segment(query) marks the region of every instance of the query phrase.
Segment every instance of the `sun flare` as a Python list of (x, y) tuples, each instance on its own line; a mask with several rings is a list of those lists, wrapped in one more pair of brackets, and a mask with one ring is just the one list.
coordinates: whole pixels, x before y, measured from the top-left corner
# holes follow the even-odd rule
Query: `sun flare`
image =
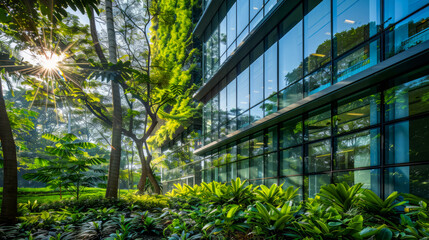
[(63, 59), (62, 55), (60, 55), (60, 56), (54, 53), (48, 53), (50, 52), (43, 54), (39, 55), (40, 57), (39, 62), (40, 60), (40, 65), (46, 70), (53, 70), (57, 69), (59, 64)]

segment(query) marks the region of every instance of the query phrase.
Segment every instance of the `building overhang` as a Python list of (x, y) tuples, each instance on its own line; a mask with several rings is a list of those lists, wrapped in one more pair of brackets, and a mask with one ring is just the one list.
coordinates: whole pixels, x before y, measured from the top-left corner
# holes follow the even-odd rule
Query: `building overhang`
[(249, 135), (293, 117), (314, 109), (325, 105), (337, 99), (345, 97), (364, 89), (371, 87), (391, 78), (396, 78), (407, 73), (406, 77), (420, 75), (429, 71), (429, 41), (428, 41), (396, 55), (380, 63), (350, 77), (327, 88), (319, 92), (305, 98), (255, 122), (244, 128), (234, 131), (223, 138), (206, 145), (194, 151), (194, 154), (201, 155), (209, 151)]
[(200, 18), (193, 31), (194, 38), (195, 37), (199, 38), (203, 35), (204, 31), (207, 27), (211, 21), (211, 20), (216, 13), (217, 11), (220, 7), (223, 1), (221, 0), (212, 0), (203, 12)]

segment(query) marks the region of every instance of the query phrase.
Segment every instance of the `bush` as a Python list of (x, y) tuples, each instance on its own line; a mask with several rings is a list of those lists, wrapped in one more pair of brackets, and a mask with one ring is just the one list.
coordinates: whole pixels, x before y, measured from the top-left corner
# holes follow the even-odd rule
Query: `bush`
[(282, 185), (273, 185), (269, 188), (265, 186), (254, 187), (239, 179), (231, 181), (229, 185), (216, 182), (203, 183), (199, 186), (178, 185), (168, 195), (176, 200), (172, 210), (162, 216), (169, 224), (164, 232), (165, 237), (173, 237), (188, 235), (195, 235), (202, 239), (388, 239), (429, 239), (429, 210), (427, 202), (409, 194), (392, 193), (387, 199), (383, 200), (370, 190), (362, 188), (362, 184), (350, 186), (345, 183), (327, 185), (322, 187), (320, 192), (314, 199), (310, 198), (300, 202), (296, 201), (298, 189), (291, 187), (284, 190)]

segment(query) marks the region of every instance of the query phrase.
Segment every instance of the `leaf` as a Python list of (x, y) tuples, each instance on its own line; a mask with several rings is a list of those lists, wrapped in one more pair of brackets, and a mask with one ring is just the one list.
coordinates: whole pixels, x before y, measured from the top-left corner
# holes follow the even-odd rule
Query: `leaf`
[(393, 236), (393, 234), (391, 230), (387, 228), (383, 228), (377, 233), (376, 238), (376, 240), (391, 240)]

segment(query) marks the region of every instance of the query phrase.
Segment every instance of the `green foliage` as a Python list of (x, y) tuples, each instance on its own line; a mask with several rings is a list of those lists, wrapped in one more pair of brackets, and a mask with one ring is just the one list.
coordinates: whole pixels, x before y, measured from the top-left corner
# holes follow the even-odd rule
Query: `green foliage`
[(105, 170), (96, 166), (106, 162), (106, 159), (95, 156), (91, 156), (84, 150), (95, 148), (95, 144), (87, 142), (83, 142), (77, 141), (77, 137), (72, 134), (66, 134), (61, 138), (51, 134), (44, 134), (42, 137), (54, 143), (54, 146), (47, 146), (44, 151), (53, 158), (45, 159), (36, 158), (35, 163), (31, 168), (37, 169), (37, 171), (32, 173), (28, 173), (24, 175), (24, 179), (37, 181), (49, 184), (54, 187), (64, 188), (71, 193), (78, 199), (86, 187), (90, 187), (105, 179)]
[(339, 210), (345, 212), (349, 211), (357, 202), (359, 199), (358, 194), (363, 185), (359, 183), (351, 187), (346, 183), (340, 183), (338, 184), (331, 184), (322, 186), (320, 192), (317, 196), (320, 196), (321, 200), (326, 202), (328, 206), (329, 204), (335, 207)]

